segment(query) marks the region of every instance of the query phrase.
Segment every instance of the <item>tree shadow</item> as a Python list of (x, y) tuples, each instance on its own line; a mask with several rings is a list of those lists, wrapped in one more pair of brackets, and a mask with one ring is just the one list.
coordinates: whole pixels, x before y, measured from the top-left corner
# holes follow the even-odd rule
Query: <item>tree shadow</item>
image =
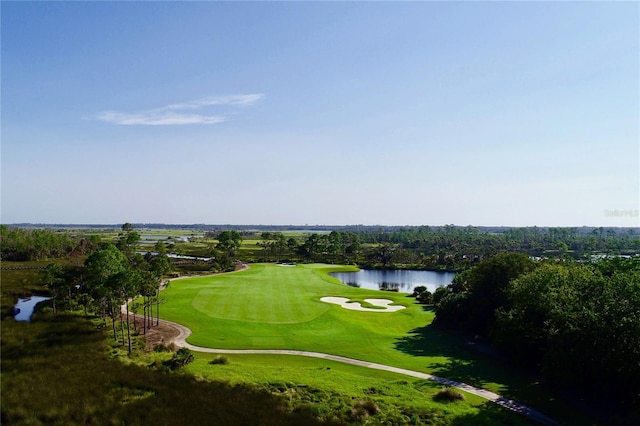
[[(476, 386), (482, 386), (483, 383), (495, 381), (505, 376), (491, 369), (497, 367), (497, 361), (481, 354), (475, 353), (463, 339), (430, 325), (410, 330), (409, 334), (395, 341), (395, 349), (410, 355), (425, 358), (425, 366), (432, 370), (434, 375), (467, 383)], [(501, 363), (500, 367), (505, 367)]]
[(480, 409), (478, 412), (460, 415), (452, 419), (451, 426), (463, 426), (472, 425), (476, 426), (513, 425), (533, 425), (538, 423), (536, 423), (523, 417), (519, 418), (510, 415), (493, 403), (487, 402), (479, 407)]
[[(395, 341), (395, 349), (415, 357), (424, 358), (424, 367), (432, 374), (439, 377), (461, 382), (480, 388), (491, 388), (492, 383), (502, 384), (499, 394), (541, 411), (546, 415), (564, 420), (575, 414), (577, 424), (583, 421), (588, 423), (588, 417), (581, 413), (567, 412), (568, 405), (566, 401), (559, 402), (555, 391), (532, 373), (520, 369), (508, 362), (489, 346), (471, 341), (453, 333), (438, 328), (431, 324), (411, 330), (407, 335)], [(492, 411), (485, 412), (484, 407), (480, 413), (469, 418), (460, 418), (453, 424), (491, 424)], [(486, 407), (499, 411), (503, 410), (495, 404), (487, 403)]]

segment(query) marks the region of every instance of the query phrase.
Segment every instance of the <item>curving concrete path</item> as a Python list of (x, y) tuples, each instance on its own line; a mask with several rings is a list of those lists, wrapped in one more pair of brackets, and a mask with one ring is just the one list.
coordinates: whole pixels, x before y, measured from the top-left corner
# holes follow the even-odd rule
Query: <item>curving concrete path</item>
[[(516, 401), (511, 400), (493, 392), (464, 383), (416, 371), (380, 364), (325, 353), (291, 350), (223, 349), (200, 347), (187, 343), (186, 339), (191, 335), (191, 330), (181, 324), (161, 319), (160, 322), (178, 329), (179, 333), (173, 342), (178, 346), (199, 352), (225, 354), (261, 354), (302, 356), (325, 359), (368, 368), (386, 371), (432, 381), (460, 389), (466, 392), (480, 397), (523, 415), (541, 424), (552, 426), (559, 426), (559, 423), (540, 412)], [(248, 269), (247, 264), (244, 269)]]

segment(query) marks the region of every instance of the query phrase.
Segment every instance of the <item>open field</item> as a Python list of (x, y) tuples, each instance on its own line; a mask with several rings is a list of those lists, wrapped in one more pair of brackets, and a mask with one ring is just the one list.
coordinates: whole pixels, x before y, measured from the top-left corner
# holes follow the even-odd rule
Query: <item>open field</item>
[[(164, 291), (165, 304), (161, 307), (161, 316), (189, 327), (193, 332), (188, 342), (198, 346), (231, 349), (292, 349), (327, 353), (419, 371), (464, 382), (493, 391), (531, 406), (553, 417), (567, 417), (566, 408), (552, 397), (545, 394), (545, 389), (534, 379), (506, 366), (503, 362), (470, 351), (464, 343), (435, 329), (429, 325), (433, 318), (433, 311), (415, 303), (413, 299), (401, 294), (358, 289), (345, 286), (326, 274), (342, 268), (328, 265), (299, 265), (294, 268), (268, 264), (252, 265), (250, 270), (218, 276), (175, 281)], [(374, 297), (389, 299), (408, 308), (392, 313), (351, 311), (319, 301), (324, 296), (348, 297), (355, 302)], [(199, 374), (205, 374), (206, 366)]]

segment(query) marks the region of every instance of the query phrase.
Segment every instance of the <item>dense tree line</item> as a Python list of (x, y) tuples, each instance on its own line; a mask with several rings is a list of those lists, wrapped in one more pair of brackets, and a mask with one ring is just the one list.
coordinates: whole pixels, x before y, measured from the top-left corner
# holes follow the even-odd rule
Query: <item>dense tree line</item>
[(359, 235), (349, 232), (332, 231), (331, 233), (312, 233), (301, 240), (293, 237), (287, 238), (284, 234), (277, 232), (262, 232), (260, 236), (261, 240), (259, 244), (263, 251), (259, 255), (259, 260), (266, 261), (289, 261), (335, 263), (342, 263), (347, 264), (354, 263), (358, 260), (361, 249)]
[(549, 380), (560, 385), (569, 387), (586, 396), (640, 402), (640, 257), (605, 259), (587, 264), (564, 261), (533, 262), (526, 256), (518, 254), (499, 254), (456, 276), (453, 282), (436, 299), (437, 310), (434, 324), (493, 344), (515, 363), (536, 370)]
[(363, 243), (393, 244), (402, 249), (408, 249), (423, 255), (442, 255), (458, 257), (454, 261), (480, 259), (501, 252), (515, 252), (526, 253), (532, 256), (559, 255), (566, 255), (576, 258), (589, 254), (601, 253), (612, 254), (638, 253), (640, 249), (640, 236), (634, 229), (629, 229), (622, 233), (613, 228), (594, 228), (586, 234), (582, 228), (510, 228), (498, 233), (482, 231), (475, 227), (457, 227), (449, 225), (440, 228), (422, 227), (407, 227), (393, 232), (375, 231), (369, 230), (358, 233)]
[(4, 225), (0, 225), (0, 256), (2, 260), (23, 261), (30, 261), (66, 257), (64, 256), (73, 255), (81, 256), (89, 253), (96, 249), (99, 243), (99, 238), (96, 236), (74, 237), (64, 232), (61, 233), (46, 229), (26, 229), (11, 227)]
[(366, 268), (453, 270), (466, 269), (489, 257), (501, 252), (523, 253), (533, 257), (560, 257), (583, 259), (595, 254), (631, 254), (640, 253), (640, 237), (631, 229), (623, 233), (611, 229), (595, 228), (585, 234), (581, 228), (511, 228), (499, 233), (481, 232), (478, 228), (445, 226), (436, 228), (424, 227), (406, 227), (393, 231), (369, 229), (357, 232), (335, 230), (329, 233), (314, 233), (301, 238), (287, 237), (279, 232), (263, 232), (259, 234), (262, 251), (250, 260), (316, 262), (357, 264)]

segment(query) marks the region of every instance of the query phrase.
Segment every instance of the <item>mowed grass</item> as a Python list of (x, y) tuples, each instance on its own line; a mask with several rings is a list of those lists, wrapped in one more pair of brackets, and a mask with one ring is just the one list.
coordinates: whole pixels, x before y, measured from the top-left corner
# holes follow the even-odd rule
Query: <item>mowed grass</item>
[[(165, 304), (161, 309), (161, 316), (181, 323), (192, 329), (193, 333), (189, 339), (190, 343), (206, 347), (268, 349), (293, 349), (326, 352), (370, 360), (372, 350), (378, 354), (377, 361), (388, 361), (383, 355), (398, 336), (428, 321), (431, 314), (426, 312), (410, 298), (402, 294), (363, 290), (347, 287), (325, 273), (340, 268), (326, 265), (300, 265), (293, 267), (262, 264), (245, 271), (217, 276), (175, 281), (164, 292)], [(323, 296), (342, 296), (357, 301), (372, 297), (389, 299), (408, 308), (396, 313), (351, 311), (319, 301)]]
[(326, 282), (316, 279), (306, 279), (308, 274), (301, 267), (290, 271), (288, 266), (266, 267), (262, 265), (251, 271), (226, 276), (222, 279), (213, 280), (213, 285), (206, 285), (198, 291), (192, 303), (194, 308), (208, 316), (222, 319), (275, 324), (293, 324), (311, 321), (330, 309), (329, 305), (316, 302), (328, 290)]
[[(188, 343), (204, 347), (234, 349), (290, 349), (323, 352), (433, 373), (433, 364), (447, 363), (449, 357), (445, 355), (418, 358), (398, 349), (402, 338), (416, 329), (430, 323), (434, 312), (425, 309), (405, 294), (358, 289), (346, 286), (328, 275), (329, 271), (354, 269), (330, 265), (300, 265), (289, 267), (270, 264), (258, 264), (245, 271), (221, 275), (173, 281), (163, 292), (165, 302), (160, 311), (163, 318), (183, 324), (193, 330)], [(323, 296), (338, 296), (361, 302), (364, 298), (386, 298), (407, 308), (397, 312), (364, 312), (347, 310), (337, 305), (320, 302)]]

